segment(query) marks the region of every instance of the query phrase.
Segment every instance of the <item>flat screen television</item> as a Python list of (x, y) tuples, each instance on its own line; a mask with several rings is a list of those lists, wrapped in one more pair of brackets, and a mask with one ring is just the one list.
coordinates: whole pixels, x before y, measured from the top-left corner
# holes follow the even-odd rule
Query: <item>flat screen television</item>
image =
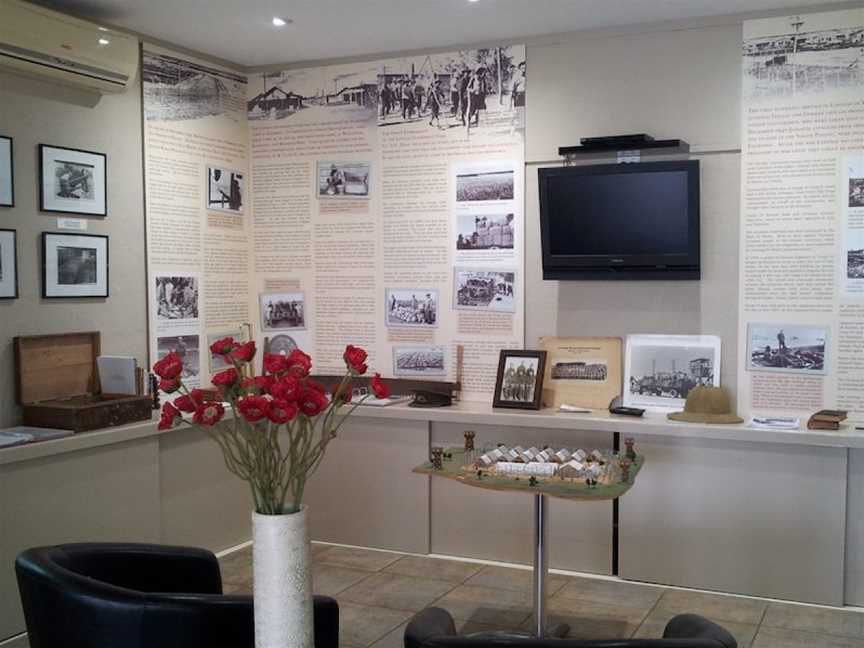
[(544, 279), (700, 279), (700, 234), (699, 161), (654, 162), (544, 168), (538, 170), (543, 271)]

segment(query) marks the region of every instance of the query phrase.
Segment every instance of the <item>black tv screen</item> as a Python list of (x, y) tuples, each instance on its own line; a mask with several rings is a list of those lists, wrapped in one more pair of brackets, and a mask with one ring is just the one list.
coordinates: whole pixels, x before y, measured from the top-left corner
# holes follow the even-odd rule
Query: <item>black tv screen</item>
[(545, 279), (610, 278), (699, 278), (699, 161), (666, 162), (544, 168), (539, 170), (541, 231)]

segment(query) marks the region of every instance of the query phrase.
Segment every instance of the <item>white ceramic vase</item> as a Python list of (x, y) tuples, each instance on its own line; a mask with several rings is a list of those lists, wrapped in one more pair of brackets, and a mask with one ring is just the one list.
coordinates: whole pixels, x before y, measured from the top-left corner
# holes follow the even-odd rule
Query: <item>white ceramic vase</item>
[(309, 541), (307, 522), (307, 511), (304, 506), (299, 512), (285, 515), (264, 515), (252, 512), (253, 534), (253, 576), (255, 648), (314, 648), (312, 584)]

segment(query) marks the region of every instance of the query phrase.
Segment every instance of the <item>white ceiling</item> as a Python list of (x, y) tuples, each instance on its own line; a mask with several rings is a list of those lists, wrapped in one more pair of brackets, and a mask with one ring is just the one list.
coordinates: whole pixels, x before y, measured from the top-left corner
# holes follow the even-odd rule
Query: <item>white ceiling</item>
[[(78, 15), (127, 29), (246, 66), (254, 66), (476, 43), (572, 31), (792, 8), (805, 4), (813, 6), (835, 3), (831, 0), (479, 0), (473, 3), (466, 0), (43, 0), (43, 4)], [(279, 29), (271, 25), (273, 16), (292, 18), (293, 23)]]

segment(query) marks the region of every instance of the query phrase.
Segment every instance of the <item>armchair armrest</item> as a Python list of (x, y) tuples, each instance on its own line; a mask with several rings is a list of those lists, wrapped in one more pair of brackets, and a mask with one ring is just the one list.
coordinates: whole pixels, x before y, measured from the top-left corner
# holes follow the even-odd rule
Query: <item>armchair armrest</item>
[(734, 637), (724, 628), (698, 615), (692, 614), (681, 614), (672, 618), (668, 623), (664, 631), (664, 638), (701, 639), (712, 640), (724, 648), (737, 648), (737, 643)]
[(456, 630), (454, 621), (450, 613), (441, 608), (431, 607), (423, 610), (415, 615), (411, 620), (405, 630), (404, 641), (405, 648), (420, 648), (426, 640), (432, 637), (456, 636)]

